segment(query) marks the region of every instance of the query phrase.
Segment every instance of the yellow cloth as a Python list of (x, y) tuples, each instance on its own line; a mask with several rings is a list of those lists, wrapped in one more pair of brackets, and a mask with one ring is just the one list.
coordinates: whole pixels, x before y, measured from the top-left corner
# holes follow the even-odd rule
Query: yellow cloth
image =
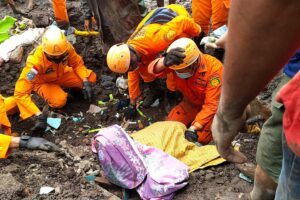
[(148, 146), (156, 147), (171, 155), (184, 163), (190, 168), (190, 173), (198, 169), (202, 169), (206, 167), (211, 166), (217, 165), (226, 161), (222, 158), (221, 158), (217, 150), (215, 145), (208, 145), (200, 147), (196, 146), (195, 144), (188, 141), (184, 138), (184, 133), (186, 129), (185, 125), (179, 122), (173, 121), (164, 121), (162, 122), (157, 122), (135, 133), (131, 134), (132, 138), (137, 141)]

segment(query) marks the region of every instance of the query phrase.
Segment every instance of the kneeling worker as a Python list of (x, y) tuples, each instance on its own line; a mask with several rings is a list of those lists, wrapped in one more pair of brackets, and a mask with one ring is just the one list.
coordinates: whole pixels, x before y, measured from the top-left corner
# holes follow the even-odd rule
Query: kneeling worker
[(46, 117), (32, 101), (30, 96), (32, 91), (36, 92), (40, 96), (53, 108), (60, 108), (66, 105), (68, 94), (61, 88), (79, 88), (83, 89), (84, 98), (90, 101), (92, 100), (92, 83), (96, 83), (96, 74), (90, 70), (86, 68), (82, 59), (75, 51), (72, 45), (67, 40), (65, 36), (57, 26), (50, 26), (43, 36), (41, 45), (31, 52), (27, 59), (26, 65), (23, 70), (16, 84), (14, 95), (17, 104), (20, 111), (21, 118), (26, 119), (34, 115), (36, 116), (36, 123), (32, 130), (34, 132), (43, 132), (46, 128)]
[(149, 93), (144, 96), (143, 107), (149, 107), (157, 98), (161, 96), (162, 92), (159, 85), (155, 81), (156, 77), (148, 73), (148, 64), (158, 57), (161, 52), (165, 51), (172, 42), (181, 37), (195, 37), (199, 35), (201, 31), (200, 26), (196, 24), (187, 11), (183, 6), (174, 4), (164, 7), (155, 9), (148, 14), (139, 24), (134, 32), (126, 43), (127, 44), (117, 44), (111, 47), (107, 55), (107, 63), (109, 68), (116, 73), (124, 73), (128, 72), (128, 87), (131, 107), (134, 113), (138, 98), (141, 96), (140, 85), (140, 77), (149, 87)]
[(174, 76), (172, 80), (176, 90), (183, 94), (183, 101), (173, 108), (168, 115), (167, 120), (176, 121), (180, 121), (189, 127), (186, 133), (186, 138), (194, 141), (198, 140), (202, 144), (207, 144), (212, 140), (211, 125), (213, 118), (217, 110), (221, 91), (222, 63), (212, 56), (201, 53), (194, 41), (188, 38), (180, 38), (172, 43), (168, 49), (166, 55), (153, 61), (149, 66), (149, 72), (159, 77), (163, 77), (168, 73), (172, 72)]

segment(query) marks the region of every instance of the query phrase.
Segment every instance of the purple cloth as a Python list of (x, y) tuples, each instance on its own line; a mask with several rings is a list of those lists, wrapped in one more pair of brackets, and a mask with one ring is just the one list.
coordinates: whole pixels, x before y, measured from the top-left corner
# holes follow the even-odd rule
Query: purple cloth
[(149, 147), (133, 141), (122, 128), (117, 125), (114, 125), (100, 131), (94, 138), (92, 144), (93, 152), (98, 153), (99, 160), (104, 170), (104, 173), (107, 179), (113, 183), (124, 188), (132, 189), (135, 188), (142, 199), (163, 199), (165, 200), (172, 199), (176, 191), (187, 185), (187, 181), (189, 177), (188, 168), (185, 164), (173, 157), (160, 150), (153, 147)]

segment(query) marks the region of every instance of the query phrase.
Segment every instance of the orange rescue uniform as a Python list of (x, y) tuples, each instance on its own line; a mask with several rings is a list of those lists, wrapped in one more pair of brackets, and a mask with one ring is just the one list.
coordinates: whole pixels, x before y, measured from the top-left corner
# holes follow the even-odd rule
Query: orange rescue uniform
[[(132, 46), (139, 55), (141, 55), (141, 60), (139, 64), (139, 68), (137, 70), (128, 72), (128, 79), (129, 95), (130, 99), (137, 99), (141, 94), (139, 85), (140, 77), (146, 82), (150, 82), (154, 81), (156, 77), (148, 72), (147, 66), (151, 62), (162, 52), (175, 40), (182, 37), (191, 37), (198, 36), (201, 31), (200, 26), (195, 23), (186, 10), (183, 6), (173, 4), (171, 5), (156, 9), (152, 11), (140, 22), (135, 31), (131, 36), (127, 42), (128, 45)], [(169, 17), (165, 20), (160, 16), (161, 12), (163, 12)]]
[(209, 31), (210, 19), (212, 23), (212, 30), (215, 30), (220, 27), (226, 24), (227, 22), (228, 15), (230, 4), (230, 0), (192, 0), (192, 15), (196, 23), (200, 25), (202, 29), (205, 33), (207, 35)]
[(82, 59), (76, 52), (72, 45), (70, 43), (67, 52), (68, 50), (68, 57), (65, 62), (57, 64), (49, 61), (42, 50), (42, 46), (41, 45), (31, 52), (27, 59), (26, 65), (23, 69), (21, 74), (16, 84), (14, 95), (16, 101), (19, 109), (21, 118), (25, 119), (39, 112), (40, 112), (39, 108), (33, 103), (30, 96), (32, 91), (36, 92), (38, 94), (48, 103), (50, 107), (57, 108), (61, 108), (66, 104), (67, 98), (67, 93), (60, 87), (71, 88), (83, 88), (83, 79), (86, 78), (92, 83), (96, 83), (96, 74), (90, 70), (86, 68)]
[(15, 112), (17, 108), (16, 105), (14, 98), (12, 97), (4, 98), (1, 94), (0, 97), (0, 123), (4, 132), (5, 133), (9, 135), (7, 135), (0, 133), (0, 158), (6, 158), (8, 154), (9, 147), (11, 140), (11, 136), (9, 136), (10, 132), (12, 131), (10, 129), (11, 125), (7, 117), (7, 113), (11, 113)]
[[(185, 124), (186, 126), (193, 125), (197, 127), (196, 122), (203, 126), (202, 130), (197, 131), (198, 137), (198, 141), (203, 144), (207, 144), (212, 140), (211, 127), (212, 121), (217, 109), (219, 101), (221, 89), (222, 73), (223, 68), (222, 63), (215, 58), (209, 55), (204, 54), (200, 54), (199, 61), (199, 66), (193, 76), (187, 79), (182, 79), (177, 76), (174, 70), (168, 69), (160, 73), (156, 74), (156, 76), (163, 77), (168, 73), (171, 72), (173, 73), (172, 86), (178, 91), (182, 93), (184, 98), (181, 103), (180, 103), (171, 110), (166, 120), (179, 121)], [(149, 72), (154, 75), (154, 68), (159, 59), (157, 59), (149, 65)]]
[(52, 0), (52, 5), (54, 13), (55, 19), (58, 22), (69, 22), (69, 21), (66, 5), (66, 0)]

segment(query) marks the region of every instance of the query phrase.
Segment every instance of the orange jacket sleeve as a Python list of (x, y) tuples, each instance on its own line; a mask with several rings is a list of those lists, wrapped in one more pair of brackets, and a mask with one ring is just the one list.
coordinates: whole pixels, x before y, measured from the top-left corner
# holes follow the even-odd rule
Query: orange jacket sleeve
[(78, 55), (72, 45), (70, 44), (69, 52), (68, 65), (68, 66), (73, 68), (74, 72), (83, 80), (84, 78), (88, 78), (90, 76), (91, 72), (91, 70), (88, 70), (84, 64), (84, 62), (80, 55)]
[(128, 72), (128, 87), (129, 95), (130, 99), (134, 100), (138, 98), (139, 97), (141, 93), (139, 84), (140, 78), (139, 71), (137, 70), (133, 71)]
[[(176, 17), (175, 18), (166, 24), (178, 32), (177, 35), (179, 35), (182, 37), (192, 37), (197, 36), (199, 35), (201, 31), (201, 27), (195, 22), (193, 18), (181, 15)], [(183, 34), (178, 34), (178, 33), (182, 33)], [(185, 34), (187, 35), (184, 35)]]
[(11, 141), (11, 136), (6, 135), (2, 134), (0, 134), (0, 158), (6, 158), (8, 153), (9, 146)]
[(16, 83), (15, 87), (14, 96), (19, 109), (21, 114), (21, 118), (24, 119), (28, 118), (37, 113), (41, 111), (39, 109), (32, 100), (30, 95), (33, 89), (33, 85), (38, 79), (38, 75), (40, 68), (40, 53), (38, 49), (37, 50), (30, 54), (27, 59), (26, 64), (26, 65), (23, 69), (19, 78)]
[(4, 103), (4, 97), (3, 99), (2, 95), (0, 95), (0, 124), (6, 127), (6, 128), (10, 128), (11, 126), (11, 125), (7, 117), (6, 110)]
[(222, 72), (222, 64), (218, 60), (210, 58), (208, 58), (207, 63), (213, 67), (212, 71), (211, 71), (209, 76), (208, 79), (206, 90), (205, 100), (201, 110), (197, 115), (193, 123), (197, 122), (201, 124), (203, 126), (205, 125), (212, 120), (217, 110), (219, 102), (221, 90)]

